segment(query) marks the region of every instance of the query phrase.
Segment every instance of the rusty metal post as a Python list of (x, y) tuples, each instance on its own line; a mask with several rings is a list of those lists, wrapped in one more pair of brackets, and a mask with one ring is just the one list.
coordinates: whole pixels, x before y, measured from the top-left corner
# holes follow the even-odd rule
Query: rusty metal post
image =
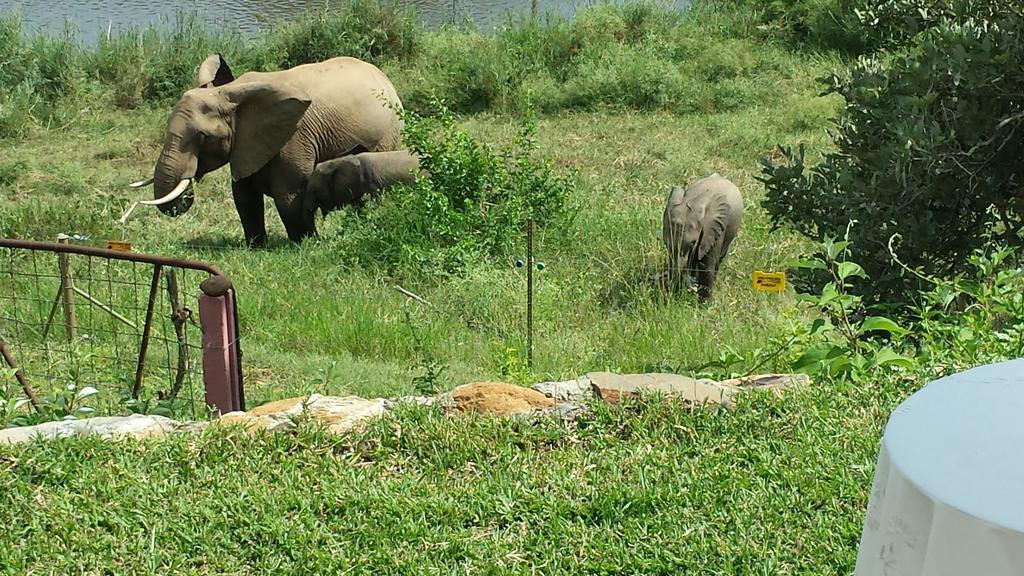
[(526, 264), (527, 268), (527, 366), (531, 371), (533, 367), (533, 269), (534, 265), (533, 244), (533, 231), (534, 227), (533, 219), (529, 218), (527, 222), (527, 260)]
[(146, 315), (138, 358), (137, 369), (131, 395), (133, 399), (137, 399), (140, 392), (145, 370), (145, 365), (151, 331), (152, 322), (162, 269), (162, 265), (156, 263), (154, 270), (149, 293)]
[(177, 397), (183, 384), (188, 362), (185, 325), (190, 312), (181, 307), (175, 270), (171, 267), (165, 275), (169, 302), (171, 307), (171, 317), (175, 331), (177, 343), (177, 368), (174, 382), (168, 396), (173, 399)]
[[(58, 253), (58, 260), (60, 272), (61, 291), (63, 299), (63, 305), (68, 343), (73, 344), (76, 338), (76, 320), (73, 296), (73, 286), (68, 257), (67, 253)], [(57, 239), (59, 244), (68, 244), (69, 236), (63, 234), (59, 234)]]
[(3, 339), (0, 339), (0, 354), (8, 365), (15, 370), (15, 376), (36, 412), (40, 412), (40, 403), (37, 396), (32, 388), (23, 372), (15, 364), (12, 356)]
[(199, 297), (199, 308), (202, 333), (203, 359), (203, 374), (206, 404), (214, 408), (222, 414), (244, 409), (244, 401), (241, 390), (241, 377), (240, 354), (238, 344), (237, 319), (234, 292), (228, 279), (224, 275), (207, 278), (200, 286), (202, 292)]

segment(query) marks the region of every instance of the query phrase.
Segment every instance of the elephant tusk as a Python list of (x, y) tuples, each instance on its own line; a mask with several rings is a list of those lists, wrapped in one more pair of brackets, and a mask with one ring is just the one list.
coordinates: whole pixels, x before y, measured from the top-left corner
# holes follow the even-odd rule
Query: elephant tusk
[(154, 177), (149, 177), (149, 178), (129, 184), (129, 186), (133, 188), (137, 188), (150, 185), (154, 182)]
[(135, 202), (125, 211), (121, 217), (117, 222), (121, 225), (125, 225), (128, 219), (131, 215), (137, 206), (138, 206), (139, 202)]
[(181, 180), (175, 188), (170, 193), (159, 199), (146, 201), (140, 201), (141, 204), (152, 206), (160, 206), (172, 202), (182, 195), (188, 187), (191, 182), (191, 179), (187, 178)]

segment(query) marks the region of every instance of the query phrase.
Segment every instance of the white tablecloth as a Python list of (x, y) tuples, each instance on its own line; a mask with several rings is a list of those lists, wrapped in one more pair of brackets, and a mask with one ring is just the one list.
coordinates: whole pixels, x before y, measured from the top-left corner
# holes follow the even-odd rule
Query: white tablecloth
[(855, 576), (1024, 576), (1024, 359), (977, 368), (935, 381), (906, 400), (891, 415), (884, 432), (858, 554)]

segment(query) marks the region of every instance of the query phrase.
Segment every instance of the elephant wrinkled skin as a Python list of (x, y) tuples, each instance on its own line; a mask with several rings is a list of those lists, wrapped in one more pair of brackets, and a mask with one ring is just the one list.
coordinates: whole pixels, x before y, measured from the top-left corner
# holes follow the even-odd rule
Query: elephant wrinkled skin
[(363, 206), (367, 197), (374, 196), (387, 187), (397, 184), (413, 184), (420, 169), (419, 157), (407, 150), (398, 150), (385, 152), (367, 152), (345, 156), (318, 164), (308, 179), (306, 199), (308, 212), (320, 208), (324, 215), (332, 211), (348, 205)]
[(685, 189), (675, 185), (671, 188), (663, 218), (663, 240), (669, 255), (668, 276), (671, 285), (677, 289), (684, 283), (688, 285), (695, 272), (698, 294), (702, 300), (710, 299), (721, 261), (726, 254), (741, 225), (743, 209), (743, 197), (734, 183), (715, 173), (693, 183)]
[[(306, 181), (318, 163), (350, 153), (394, 150), (400, 147), (402, 123), (397, 112), (402, 105), (390, 80), (376, 66), (351, 57), (341, 57), (276, 72), (249, 72), (235, 79), (221, 55), (213, 54), (200, 66), (196, 87), (186, 92), (174, 108), (167, 123), (165, 142), (153, 172), (154, 202), (166, 214), (177, 216), (191, 207), (190, 182), (224, 165), (230, 163), (233, 199), (249, 246), (265, 245), (264, 195), (272, 197), (290, 239), (297, 242), (316, 232), (313, 216), (305, 208)], [(149, 184), (149, 179), (134, 185)]]

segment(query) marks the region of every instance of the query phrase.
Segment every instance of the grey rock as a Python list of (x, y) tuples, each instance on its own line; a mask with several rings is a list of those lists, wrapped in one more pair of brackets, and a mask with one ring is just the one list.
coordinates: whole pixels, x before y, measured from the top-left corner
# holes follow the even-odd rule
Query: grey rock
[(583, 402), (592, 398), (593, 394), (592, 385), (589, 377), (585, 375), (572, 380), (557, 382), (544, 382), (533, 385), (532, 388), (559, 402)]
[(608, 402), (617, 402), (626, 397), (657, 393), (668, 397), (677, 398), (693, 404), (714, 404), (730, 407), (733, 403), (734, 396), (746, 390), (758, 389), (771, 391), (778, 394), (788, 389), (803, 387), (810, 384), (810, 378), (805, 374), (775, 374), (753, 375), (741, 378), (718, 381), (707, 379), (697, 379), (672, 373), (617, 374), (605, 372), (595, 372), (588, 374), (595, 395)]
[(390, 409), (396, 406), (404, 404), (411, 404), (423, 406), (433, 406), (439, 403), (439, 397), (431, 396), (403, 396), (405, 397), (392, 398), (386, 400), (386, 408)]
[(48, 439), (78, 435), (95, 435), (107, 438), (126, 437), (141, 438), (166, 435), (179, 427), (178, 422), (162, 416), (134, 414), (130, 416), (105, 417), (49, 422), (33, 426), (0, 430), (0, 443), (15, 444), (28, 442), (35, 438)]
[(240, 425), (249, 431), (264, 430), (268, 431), (287, 430), (293, 428), (297, 419), (308, 417), (326, 426), (332, 433), (345, 433), (365, 420), (382, 415), (386, 409), (386, 402), (383, 398), (367, 399), (355, 396), (338, 397), (332, 396), (324, 396), (314, 393), (307, 397), (295, 397), (268, 403), (257, 407), (247, 412), (233, 412), (223, 415), (216, 421), (217, 425)]

